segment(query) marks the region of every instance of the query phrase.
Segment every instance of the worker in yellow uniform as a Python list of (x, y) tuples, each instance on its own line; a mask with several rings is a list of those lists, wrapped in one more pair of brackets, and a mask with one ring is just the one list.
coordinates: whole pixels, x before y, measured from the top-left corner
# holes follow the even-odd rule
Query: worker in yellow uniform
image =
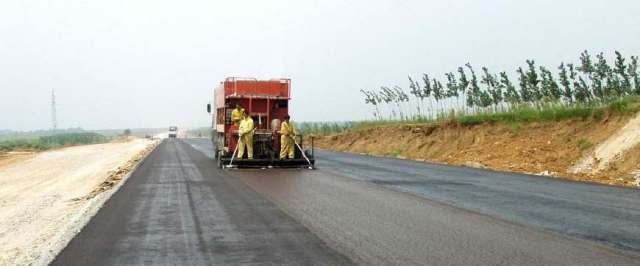
[(236, 104), (235, 107), (236, 108), (232, 110), (231, 117), (233, 124), (237, 126), (243, 118), (244, 113), (245, 109), (241, 108), (239, 104)]
[(239, 133), (238, 146), (239, 144), (238, 151), (238, 159), (242, 159), (245, 151), (245, 146), (247, 151), (247, 159), (253, 159), (253, 141), (254, 123), (252, 118), (244, 112), (243, 116), (244, 118), (240, 121), (239, 126), (238, 135)]
[(295, 142), (294, 139), (297, 133), (293, 125), (290, 120), (290, 116), (286, 115), (283, 122), (282, 121), (280, 130), (281, 138), (281, 148), (279, 157), (281, 160), (286, 158), (293, 159), (294, 157)]

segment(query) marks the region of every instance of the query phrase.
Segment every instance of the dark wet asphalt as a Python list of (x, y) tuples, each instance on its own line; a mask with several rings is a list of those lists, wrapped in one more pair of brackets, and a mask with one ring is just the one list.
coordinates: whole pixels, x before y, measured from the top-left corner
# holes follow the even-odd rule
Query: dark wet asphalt
[(507, 173), (488, 170), (425, 163), (405, 160), (323, 151), (316, 151), (317, 167), (323, 171), (356, 179), (412, 193), (436, 201), (449, 203), (461, 208), (475, 211), (512, 222), (584, 239), (597, 241), (621, 249), (640, 253), (640, 190), (585, 183), (528, 175)]
[(88, 224), (57, 257), (52, 265), (227, 265), (231, 264), (349, 265), (352, 261), (332, 249), (310, 231), (237, 179), (230, 177), (218, 169), (210, 159), (183, 142), (167, 140), (160, 145), (140, 166), (129, 179)]

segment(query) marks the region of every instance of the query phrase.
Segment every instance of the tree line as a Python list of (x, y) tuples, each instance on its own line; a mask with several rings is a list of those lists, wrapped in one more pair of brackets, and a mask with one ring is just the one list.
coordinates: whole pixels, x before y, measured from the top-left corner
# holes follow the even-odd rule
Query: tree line
[(389, 87), (385, 86), (375, 89), (362, 89), (365, 103), (372, 106), (375, 119), (398, 119), (405, 120), (421, 118), (434, 118), (449, 113), (460, 113), (497, 112), (510, 110), (511, 108), (525, 106), (537, 108), (562, 105), (599, 105), (631, 95), (640, 95), (640, 74), (638, 70), (638, 56), (624, 57), (620, 52), (615, 51), (615, 60), (610, 64), (602, 52), (593, 57), (586, 49), (580, 55), (580, 64), (566, 63), (562, 62), (556, 69), (556, 75), (548, 67), (537, 66), (534, 60), (526, 60), (526, 66), (520, 67), (515, 71), (517, 78), (514, 82), (507, 72), (492, 73), (487, 67), (482, 67), (479, 73), (469, 62), (454, 72), (445, 73), (443, 81), (425, 73), (419, 78), (408, 77), (409, 84), (407, 89), (398, 86)]

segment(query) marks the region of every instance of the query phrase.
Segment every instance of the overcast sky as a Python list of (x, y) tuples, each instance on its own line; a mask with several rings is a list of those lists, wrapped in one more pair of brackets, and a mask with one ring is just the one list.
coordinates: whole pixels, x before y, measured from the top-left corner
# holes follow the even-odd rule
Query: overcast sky
[(59, 128), (78, 127), (93, 129), (180, 126), (208, 126), (210, 121), (205, 109), (213, 88), (227, 76), (290, 77), (293, 83), (291, 110), (294, 120), (302, 121), (370, 119), (371, 110), (363, 103), (359, 90), (387, 85), (407, 85), (407, 75), (418, 75), (424, 72), (441, 75), (467, 62), (492, 69), (513, 71), (529, 57), (554, 68), (561, 61), (576, 61), (581, 50), (613, 54), (616, 49), (627, 55), (640, 55), (640, 0), (548, 0), (532, 1), (498, 0), (384, 1), (133, 1), (34, 1), (0, 0), (0, 129), (31, 130), (51, 127), (50, 94), (54, 88), (57, 95)]

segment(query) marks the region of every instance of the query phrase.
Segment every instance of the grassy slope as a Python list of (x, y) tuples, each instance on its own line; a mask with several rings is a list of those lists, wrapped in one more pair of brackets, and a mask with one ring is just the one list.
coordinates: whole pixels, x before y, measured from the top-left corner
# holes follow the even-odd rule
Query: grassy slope
[[(605, 140), (625, 124), (632, 116), (640, 110), (640, 102), (635, 99), (628, 99), (600, 107), (549, 107), (538, 110), (530, 108), (522, 108), (510, 112), (469, 116), (451, 117), (437, 121), (424, 122), (414, 121), (392, 121), (358, 122), (351, 128), (340, 133), (319, 136), (316, 142), (318, 147), (342, 151), (362, 153), (462, 165), (473, 165), (508, 171), (534, 173), (547, 173), (555, 176), (620, 185), (630, 185), (633, 180), (629, 173), (637, 164), (622, 162), (614, 164), (612, 168), (597, 176), (577, 175), (568, 173), (567, 169), (578, 160), (593, 150), (595, 146)], [(628, 161), (638, 156), (627, 154)], [(631, 149), (631, 154), (638, 149)]]

